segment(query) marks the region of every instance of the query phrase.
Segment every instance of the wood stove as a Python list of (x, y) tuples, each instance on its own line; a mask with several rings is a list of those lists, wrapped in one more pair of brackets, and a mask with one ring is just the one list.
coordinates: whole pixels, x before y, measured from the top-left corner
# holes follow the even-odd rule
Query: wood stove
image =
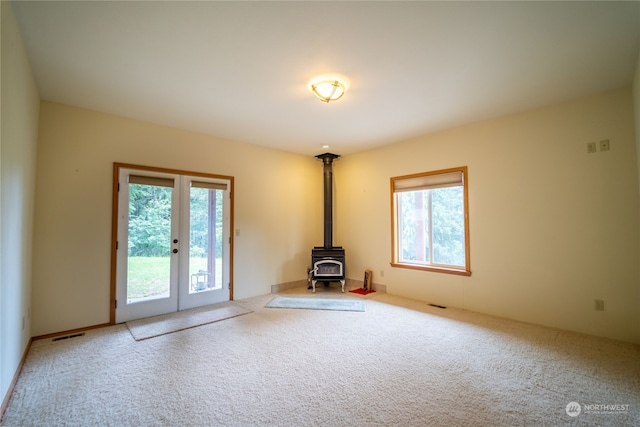
[(314, 293), (315, 293), (316, 285), (319, 281), (327, 286), (332, 282), (340, 282), (342, 287), (342, 292), (344, 292), (345, 280), (345, 250), (339, 246), (333, 246), (332, 235), (333, 228), (332, 217), (332, 195), (333, 179), (332, 164), (334, 160), (341, 156), (330, 153), (324, 153), (315, 157), (323, 161), (324, 165), (324, 245), (313, 247), (312, 252), (311, 269), (309, 273), (309, 280)]

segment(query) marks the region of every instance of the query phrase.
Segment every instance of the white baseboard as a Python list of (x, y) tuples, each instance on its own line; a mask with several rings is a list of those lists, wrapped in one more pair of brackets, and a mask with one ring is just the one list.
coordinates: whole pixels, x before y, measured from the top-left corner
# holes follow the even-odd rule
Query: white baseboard
[(286, 290), (301, 287), (307, 287), (308, 285), (308, 281), (306, 280), (297, 280), (299, 281), (285, 282), (287, 283), (276, 284), (271, 286), (271, 293), (277, 293)]

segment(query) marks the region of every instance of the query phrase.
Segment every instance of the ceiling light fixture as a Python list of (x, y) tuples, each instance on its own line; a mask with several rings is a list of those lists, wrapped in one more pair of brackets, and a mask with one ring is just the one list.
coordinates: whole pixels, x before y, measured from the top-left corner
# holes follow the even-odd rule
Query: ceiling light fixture
[(340, 99), (348, 88), (348, 80), (340, 76), (322, 76), (316, 78), (309, 82), (309, 89), (322, 101), (326, 103)]

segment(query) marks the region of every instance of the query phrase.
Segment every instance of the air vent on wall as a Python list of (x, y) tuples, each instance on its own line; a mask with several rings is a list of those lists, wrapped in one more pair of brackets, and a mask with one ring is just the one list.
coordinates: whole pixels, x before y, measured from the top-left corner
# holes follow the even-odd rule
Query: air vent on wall
[(443, 309), (446, 309), (446, 306), (439, 305), (435, 304), (427, 304), (430, 306)]
[(51, 340), (54, 342), (70, 339), (84, 336), (85, 334), (83, 331), (82, 333), (78, 333), (69, 335), (56, 337)]

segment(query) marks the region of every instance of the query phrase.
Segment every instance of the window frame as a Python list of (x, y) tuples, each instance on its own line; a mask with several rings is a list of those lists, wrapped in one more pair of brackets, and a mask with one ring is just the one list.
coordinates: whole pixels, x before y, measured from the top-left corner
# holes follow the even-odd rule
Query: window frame
[[(391, 266), (401, 268), (467, 276), (471, 276), (470, 251), (469, 217), (468, 198), (468, 170), (467, 166), (458, 167), (394, 177), (390, 177), (391, 219), (391, 237), (392, 241), (391, 250)], [(399, 261), (398, 212), (398, 201), (396, 189), (396, 182), (407, 180), (418, 180), (421, 178), (437, 175), (451, 174), (459, 171), (462, 175), (464, 222), (465, 266), (458, 267), (454, 266), (430, 265), (415, 264)]]

